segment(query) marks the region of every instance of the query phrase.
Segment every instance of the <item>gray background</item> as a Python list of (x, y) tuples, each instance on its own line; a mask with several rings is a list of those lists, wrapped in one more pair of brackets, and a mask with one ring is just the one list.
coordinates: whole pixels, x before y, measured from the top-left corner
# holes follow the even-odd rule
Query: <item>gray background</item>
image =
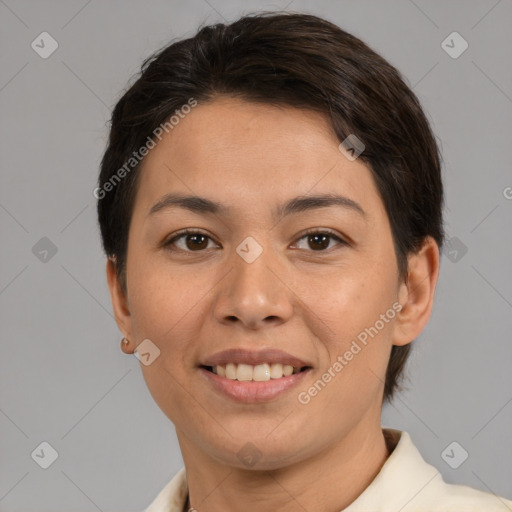
[[(138, 360), (119, 351), (120, 336), (112, 315), (92, 193), (105, 144), (110, 110), (144, 58), (170, 40), (193, 35), (201, 22), (231, 21), (249, 11), (278, 8), (321, 15), (363, 39), (401, 70), (427, 110), (442, 148), (447, 199), (446, 226), (449, 237), (456, 237), (444, 258), (433, 318), (416, 345), (409, 367), (409, 390), (384, 409), (383, 424), (408, 431), (427, 461), (439, 468), (446, 480), (512, 497), (512, 266), (512, 200), (511, 147), (512, 103), (512, 1), (327, 1), (237, 2), (216, 0), (170, 1), (26, 1), (0, 0), (1, 53), (0, 106), (1, 153), (0, 226), (2, 237), (0, 273), (1, 376), (0, 399), (0, 511), (136, 511), (144, 509), (183, 464), (173, 427), (153, 401), (142, 378)], [(440, 453), (455, 440), (470, 454), (458, 470), (447, 466)], [(48, 31), (60, 46), (48, 59), (42, 59), (30, 46), (42, 31)], [(58, 451), (58, 459), (45, 471), (30, 455), (45, 440)], [(455, 30), (469, 43), (469, 48), (455, 60), (440, 45)], [(41, 253), (47, 243), (45, 236), (57, 247), (56, 255)]]

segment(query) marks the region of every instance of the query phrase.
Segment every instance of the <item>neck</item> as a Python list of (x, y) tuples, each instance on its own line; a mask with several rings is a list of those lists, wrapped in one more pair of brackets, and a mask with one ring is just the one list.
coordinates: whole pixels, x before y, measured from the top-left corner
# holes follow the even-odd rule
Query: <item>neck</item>
[(264, 510), (279, 510), (285, 512), (291, 512), (299, 509), (325, 511), (342, 510), (352, 503), (368, 486), (378, 473), (389, 455), (385, 439), (379, 423), (370, 430), (358, 428), (321, 453), (293, 465), (269, 470), (247, 470), (224, 465), (209, 457), (179, 431), (177, 432), (185, 463), (190, 500), (187, 504), (186, 512), (191, 507), (198, 512), (238, 511), (253, 512)]

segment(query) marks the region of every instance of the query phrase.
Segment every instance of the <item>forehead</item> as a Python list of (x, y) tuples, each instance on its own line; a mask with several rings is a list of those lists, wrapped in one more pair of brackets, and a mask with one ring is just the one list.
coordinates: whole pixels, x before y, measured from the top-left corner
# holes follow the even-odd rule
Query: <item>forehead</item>
[(357, 196), (357, 202), (380, 201), (370, 171), (361, 160), (349, 161), (338, 149), (339, 142), (328, 120), (322, 115), (313, 111), (254, 103), (232, 98), (222, 98), (209, 103), (199, 104), (176, 125), (147, 155), (142, 166), (135, 209), (145, 214), (158, 199), (167, 192), (174, 191), (191, 195), (210, 196), (226, 204), (235, 203), (253, 207), (271, 202), (282, 202), (290, 197), (312, 193), (339, 193), (351, 197)]

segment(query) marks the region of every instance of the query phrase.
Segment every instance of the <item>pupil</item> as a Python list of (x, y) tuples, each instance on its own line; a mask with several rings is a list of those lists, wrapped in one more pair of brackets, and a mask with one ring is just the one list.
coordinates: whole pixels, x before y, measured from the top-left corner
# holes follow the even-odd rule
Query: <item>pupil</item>
[[(329, 235), (323, 234), (313, 234), (315, 235), (310, 235), (309, 240), (309, 242), (313, 244), (318, 243), (317, 241), (318, 239), (322, 239), (322, 241), (318, 244), (320, 244), (320, 248), (324, 248), (328, 247), (329, 243)], [(315, 249), (315, 246), (311, 248)]]
[[(198, 249), (204, 248), (207, 246), (207, 242), (205, 245), (204, 242), (206, 240), (206, 236), (204, 235), (198, 234), (194, 234), (192, 235), (188, 235), (187, 240), (187, 247), (190, 249), (194, 249), (200, 248)], [(196, 242), (201, 238), (203, 239), (203, 243), (199, 242), (199, 244)], [(190, 240), (193, 240), (191, 246), (188, 242), (192, 241)]]

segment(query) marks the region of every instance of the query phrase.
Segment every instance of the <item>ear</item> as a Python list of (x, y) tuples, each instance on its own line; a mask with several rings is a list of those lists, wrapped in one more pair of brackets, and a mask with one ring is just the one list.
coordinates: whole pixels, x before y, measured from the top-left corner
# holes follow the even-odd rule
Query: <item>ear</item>
[[(128, 300), (122, 289), (121, 285), (118, 279), (116, 269), (116, 262), (111, 258), (107, 258), (106, 268), (107, 280), (109, 288), (113, 310), (116, 322), (120, 330), (127, 339), (131, 341), (132, 340), (131, 331), (131, 318)], [(121, 343), (122, 350), (126, 353), (132, 353), (129, 347), (134, 345), (131, 343), (127, 345)]]
[(396, 322), (392, 340), (393, 345), (402, 346), (408, 344), (418, 337), (426, 325), (431, 315), (434, 299), (435, 287), (438, 279), (440, 262), (439, 248), (433, 237), (427, 237), (418, 252), (410, 255), (408, 259), (408, 276), (407, 281), (400, 284), (398, 300), (402, 307), (396, 318)]

